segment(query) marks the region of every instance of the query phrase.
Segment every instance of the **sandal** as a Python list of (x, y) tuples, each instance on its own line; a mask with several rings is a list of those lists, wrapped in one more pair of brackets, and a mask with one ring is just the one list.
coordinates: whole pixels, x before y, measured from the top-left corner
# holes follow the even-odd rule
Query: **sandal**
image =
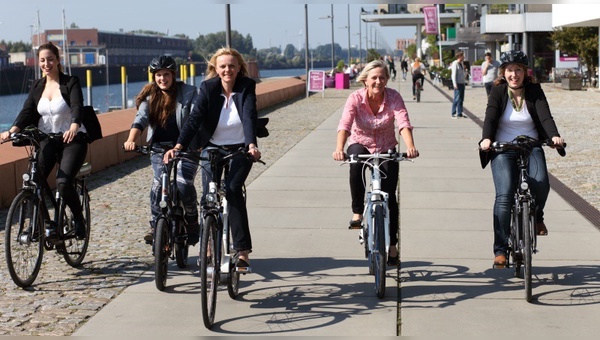
[(536, 224), (536, 234), (539, 236), (546, 236), (548, 235), (548, 231), (544, 223), (542, 222), (540, 222)]

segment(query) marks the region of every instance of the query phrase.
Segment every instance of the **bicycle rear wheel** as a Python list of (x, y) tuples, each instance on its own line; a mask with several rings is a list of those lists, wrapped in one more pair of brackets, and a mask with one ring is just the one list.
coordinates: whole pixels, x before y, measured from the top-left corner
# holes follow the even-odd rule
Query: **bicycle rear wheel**
[(525, 297), (527, 302), (530, 302), (532, 298), (532, 271), (533, 235), (533, 231), (534, 225), (532, 219), (529, 202), (523, 202), (522, 205), (522, 221), (524, 246), (523, 249), (524, 275), (525, 287)]
[(416, 94), (416, 98), (417, 102), (420, 102), (421, 98), (421, 91), (419, 86), (420, 86), (418, 82), (417, 83)]
[[(82, 262), (86, 255), (89, 243), (91, 227), (91, 222), (90, 199), (87, 188), (83, 187), (82, 183), (77, 183), (77, 189), (82, 207), (85, 220), (85, 238), (80, 240), (74, 237), (64, 240), (65, 251), (63, 255), (66, 262), (73, 267), (78, 267)], [(75, 230), (74, 231), (73, 216), (66, 206), (65, 215), (65, 223), (64, 232), (65, 234), (69, 233), (74, 234)]]
[(44, 234), (38, 206), (37, 214), (34, 215), (34, 194), (30, 191), (21, 191), (12, 202), (8, 212), (5, 228), (5, 250), (7, 266), (12, 279), (17, 286), (25, 288), (31, 285), (35, 280), (39, 272), (41, 266), (43, 255)]
[(166, 286), (168, 266), (169, 252), (168, 224), (165, 218), (160, 217), (156, 224), (154, 244), (155, 268), (155, 285), (158, 290), (163, 291)]
[(216, 242), (217, 238), (217, 222), (214, 216), (210, 214), (206, 216), (203, 226), (200, 250), (200, 266), (201, 288), (201, 300), (203, 323), (208, 330), (213, 327), (215, 316), (218, 280), (220, 267), (218, 269), (217, 258), (221, 254), (216, 254), (217, 250)]
[(385, 224), (384, 214), (382, 205), (374, 205), (375, 235), (375, 248), (372, 254), (374, 258), (375, 290), (378, 298), (383, 298), (385, 295), (386, 273), (386, 262), (385, 231), (384, 222)]

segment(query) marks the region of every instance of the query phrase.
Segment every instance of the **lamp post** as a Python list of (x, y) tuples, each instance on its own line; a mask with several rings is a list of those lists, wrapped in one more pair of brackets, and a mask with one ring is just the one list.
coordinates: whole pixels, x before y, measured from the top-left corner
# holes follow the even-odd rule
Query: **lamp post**
[(331, 43), (331, 65), (332, 71), (335, 67), (335, 59), (334, 40), (334, 21), (333, 8), (333, 4), (331, 4), (331, 15), (330, 15), (323, 17), (318, 18), (321, 19), (330, 19), (331, 21), (331, 38), (332, 36)]
[(226, 4), (226, 46), (227, 48), (231, 48), (231, 25), (230, 8), (230, 4)]
[(347, 7), (347, 13), (348, 17), (347, 22), (347, 26), (348, 32), (347, 30), (348, 36), (348, 66), (352, 65), (351, 64), (351, 44), (350, 21), (350, 4), (348, 4)]

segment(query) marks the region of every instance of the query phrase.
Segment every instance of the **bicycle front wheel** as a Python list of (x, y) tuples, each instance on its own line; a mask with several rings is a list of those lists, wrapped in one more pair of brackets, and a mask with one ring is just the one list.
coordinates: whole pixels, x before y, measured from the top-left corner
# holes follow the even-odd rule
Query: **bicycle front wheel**
[(175, 230), (177, 231), (177, 235), (174, 246), (175, 250), (175, 255), (176, 261), (178, 268), (184, 268), (187, 266), (188, 256), (188, 248), (187, 239), (180, 236), (184, 231), (183, 224), (180, 218), (175, 217)]
[(217, 248), (216, 244), (217, 236), (217, 223), (215, 216), (208, 214), (204, 220), (202, 234), (200, 250), (200, 266), (201, 288), (201, 297), (202, 315), (204, 324), (207, 329), (212, 328), (215, 318), (217, 290), (219, 273), (217, 258), (221, 254), (217, 254)]
[(416, 94), (416, 98), (417, 102), (420, 102), (421, 98), (421, 91), (418, 87), (419, 85), (417, 84)]
[(374, 242), (375, 248), (373, 253), (374, 259), (375, 289), (378, 298), (383, 298), (385, 295), (386, 271), (386, 261), (385, 230), (384, 222), (385, 223), (384, 213), (382, 205), (375, 205), (374, 210), (375, 244)]
[(154, 244), (155, 268), (155, 285), (158, 290), (163, 291), (166, 286), (168, 266), (169, 252), (168, 224), (166, 219), (161, 217), (157, 220), (156, 226)]
[(12, 279), (17, 286), (25, 288), (31, 285), (35, 280), (39, 272), (41, 266), (43, 255), (44, 234), (38, 206), (37, 213), (34, 213), (34, 194), (30, 191), (21, 191), (12, 202), (8, 212), (5, 228), (5, 250), (7, 266)]
[(534, 225), (529, 204), (529, 202), (523, 202), (522, 205), (522, 216), (523, 238), (524, 242), (523, 253), (524, 270), (525, 292), (525, 297), (527, 302), (530, 302), (532, 298), (532, 264), (533, 242), (533, 238), (534, 236), (533, 231)]
[[(82, 239), (78, 239), (74, 237), (65, 240), (65, 247), (64, 258), (67, 263), (68, 264), (73, 267), (78, 267), (82, 262), (87, 252), (90, 237), (91, 223), (90, 198), (87, 188), (82, 185), (82, 183), (77, 183), (77, 189), (82, 207), (85, 221), (85, 237)], [(74, 233), (73, 215), (67, 209), (65, 215), (69, 217), (67, 220), (65, 217), (65, 234), (70, 233)]]

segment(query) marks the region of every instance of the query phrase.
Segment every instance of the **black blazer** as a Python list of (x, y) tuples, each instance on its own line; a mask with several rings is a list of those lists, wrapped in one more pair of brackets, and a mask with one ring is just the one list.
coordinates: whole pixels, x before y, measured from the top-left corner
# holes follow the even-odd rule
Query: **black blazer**
[[(194, 104), (189, 118), (183, 128), (178, 139), (178, 144), (181, 144), (186, 150), (195, 135), (198, 134), (200, 147), (205, 147), (209, 142), (217, 127), (222, 108), (225, 101), (220, 77), (215, 77), (202, 82), (200, 86), (199, 93)], [(256, 129), (257, 121), (256, 98), (256, 83), (253, 79), (246, 77), (238, 76), (234, 85), (233, 92), (234, 92), (233, 99), (238, 110), (243, 127), (245, 139), (245, 145), (247, 146), (251, 143), (257, 144)]]
[[(551, 114), (547, 100), (540, 84), (534, 83), (525, 83), (524, 88), (525, 103), (530, 114), (534, 122), (540, 140), (550, 139), (555, 136), (560, 136), (557, 127)], [(503, 83), (492, 87), (488, 101), (483, 126), (482, 139), (489, 139), (494, 143), (499, 121), (506, 108), (509, 100), (507, 83)], [(490, 153), (486, 152), (480, 151), (480, 159), (482, 168), (485, 168), (490, 159)]]
[[(83, 101), (83, 96), (79, 78), (75, 76), (70, 76), (60, 72), (59, 77), (60, 93), (67, 104), (71, 109), (71, 123), (76, 123), (82, 125), (81, 120)], [(18, 127), (21, 130), (31, 125), (37, 126), (38, 122), (41, 117), (37, 110), (37, 106), (42, 96), (46, 83), (46, 76), (34, 82), (34, 83), (24, 104), (13, 125)]]

